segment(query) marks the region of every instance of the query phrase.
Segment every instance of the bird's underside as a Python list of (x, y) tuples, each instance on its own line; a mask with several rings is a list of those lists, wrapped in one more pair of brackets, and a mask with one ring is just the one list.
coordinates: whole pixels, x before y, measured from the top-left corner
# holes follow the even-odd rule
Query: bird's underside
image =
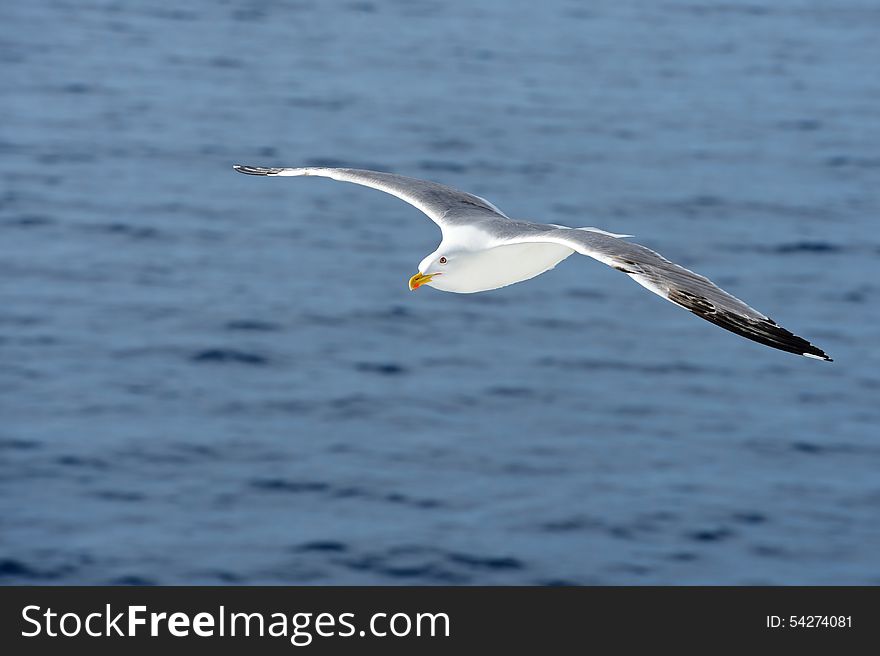
[[(436, 277), (433, 286), (450, 291), (480, 291), (531, 278), (554, 265), (546, 266), (529, 274), (515, 274), (510, 281), (490, 286), (477, 280), (473, 282), (474, 289), (459, 289), (441, 284), (454, 279), (455, 254), (462, 262), (481, 258), (483, 253), (508, 249), (520, 258), (528, 245), (560, 248), (560, 261), (573, 251), (594, 258), (628, 275), (645, 288), (700, 317), (725, 329), (759, 343), (787, 352), (827, 361), (832, 360), (823, 350), (778, 325), (774, 321), (718, 287), (708, 279), (668, 260), (648, 248), (595, 228), (573, 228), (512, 220), (487, 200), (437, 183), (386, 173), (354, 169), (313, 167), (297, 168), (272, 168), (236, 166), (236, 170), (245, 174), (265, 176), (319, 176), (350, 182), (385, 191), (420, 209), (441, 228), (443, 239), (436, 255), (441, 264), (428, 262), (433, 272), (419, 270), (426, 282)], [(449, 250), (449, 267), (445, 266), (444, 248)], [(496, 257), (494, 273), (499, 274)]]

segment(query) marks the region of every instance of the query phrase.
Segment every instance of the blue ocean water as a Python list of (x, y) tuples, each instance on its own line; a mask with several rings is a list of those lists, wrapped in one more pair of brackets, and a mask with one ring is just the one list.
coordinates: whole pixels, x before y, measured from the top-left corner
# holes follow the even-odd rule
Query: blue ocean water
[[(880, 192), (880, 5), (868, 0), (517, 2), (506, 1), (188, 2), (176, 9), (147, 2), (49, 0), (42, 3), (5, 3), (0, 11), (0, 496), (0, 583), (505, 584), (880, 584), (880, 289), (878, 283)], [(833, 365), (800, 358), (745, 341), (666, 303), (605, 266), (578, 256), (529, 283), (471, 296), (407, 290), (406, 281), (440, 234), (416, 209), (378, 192), (325, 180), (252, 178), (233, 173), (233, 164), (360, 166), (432, 179), (484, 195), (513, 217), (623, 232), (710, 278), (834, 356)]]

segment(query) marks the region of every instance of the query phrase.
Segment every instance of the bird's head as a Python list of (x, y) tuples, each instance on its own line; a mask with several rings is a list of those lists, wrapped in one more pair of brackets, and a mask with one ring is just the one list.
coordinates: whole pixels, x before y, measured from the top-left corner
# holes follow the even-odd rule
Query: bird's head
[(409, 289), (413, 291), (424, 285), (431, 285), (432, 279), (447, 274), (450, 268), (453, 264), (454, 256), (448, 253), (438, 250), (423, 259), (418, 268), (418, 272), (409, 279)]

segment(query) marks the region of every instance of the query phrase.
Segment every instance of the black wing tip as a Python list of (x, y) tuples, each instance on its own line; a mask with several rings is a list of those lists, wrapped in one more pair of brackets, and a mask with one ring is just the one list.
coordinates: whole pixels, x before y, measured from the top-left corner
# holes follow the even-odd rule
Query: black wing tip
[(277, 174), (282, 169), (275, 168), (257, 167), (242, 165), (233, 165), (233, 169), (240, 173), (251, 175), (255, 175), (264, 176)]
[(802, 353), (803, 356), (811, 359), (815, 359), (828, 362), (833, 362), (834, 360), (820, 349), (811, 345), (810, 351)]
[(770, 347), (812, 359), (830, 362), (834, 360), (822, 350), (805, 339), (783, 328), (770, 319), (755, 322), (743, 321), (738, 316), (734, 320), (729, 316), (718, 322), (704, 316), (708, 320), (742, 336)]
[[(789, 352), (797, 352), (797, 348), (800, 347), (800, 355), (807, 358), (812, 359), (829, 362), (834, 360), (821, 349), (802, 337), (796, 335), (776, 324), (773, 320), (768, 318), (765, 322), (765, 328), (771, 339), (785, 343), (794, 348)], [(782, 348), (777, 344), (767, 344), (776, 348)]]
[(673, 289), (668, 292), (667, 296), (670, 300), (702, 318), (740, 336), (776, 349), (813, 359), (830, 362), (834, 360), (822, 350), (804, 339), (783, 328), (770, 318), (757, 319), (744, 316), (717, 307), (706, 298), (686, 291)]

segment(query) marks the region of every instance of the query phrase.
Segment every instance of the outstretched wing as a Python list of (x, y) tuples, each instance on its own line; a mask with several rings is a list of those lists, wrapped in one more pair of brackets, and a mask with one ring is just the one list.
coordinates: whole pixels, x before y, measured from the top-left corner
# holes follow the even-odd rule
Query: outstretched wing
[(784, 351), (822, 360), (832, 361), (824, 351), (802, 338), (777, 325), (774, 321), (718, 287), (708, 279), (668, 260), (646, 247), (596, 232), (566, 228), (536, 229), (533, 223), (534, 228), (516, 236), (505, 237), (498, 245), (513, 243), (549, 242), (562, 244), (627, 274), (642, 286), (710, 322), (749, 339)]
[(288, 168), (267, 168), (236, 165), (233, 169), (244, 174), (268, 176), (318, 176), (362, 185), (386, 192), (416, 207), (442, 228), (462, 223), (471, 224), (483, 218), (491, 219), (508, 218), (498, 208), (483, 198), (437, 183), (388, 173), (357, 169), (314, 167)]

